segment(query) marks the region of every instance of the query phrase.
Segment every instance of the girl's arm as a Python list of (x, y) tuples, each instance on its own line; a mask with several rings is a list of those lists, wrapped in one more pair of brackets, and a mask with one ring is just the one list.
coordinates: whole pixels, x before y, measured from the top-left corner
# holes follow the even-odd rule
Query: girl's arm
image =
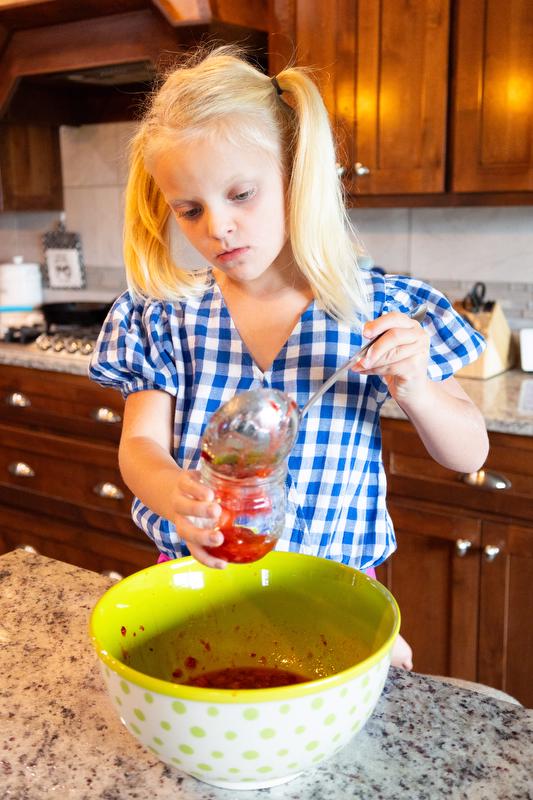
[(429, 356), (429, 337), (420, 324), (401, 313), (393, 312), (382, 316), (365, 325), (364, 336), (373, 339), (381, 333), (386, 332), (370, 349), (364, 359), (356, 365), (355, 370), (363, 374), (378, 374), (384, 378), (393, 397), (412, 422), (428, 452), (437, 462), (450, 469), (462, 472), (474, 472), (482, 466), (488, 454), (488, 438), (484, 420), (480, 412), (453, 377), (441, 382), (431, 381), (427, 376), (427, 367)]
[[(203, 547), (220, 545), (223, 540), (222, 533), (212, 530), (221, 511), (220, 506), (215, 502), (212, 490), (200, 483), (197, 470), (184, 470), (178, 467), (171, 455), (174, 408), (174, 398), (166, 392), (155, 390), (145, 390), (129, 395), (126, 401), (123, 426), (119, 449), (119, 465), (124, 480), (132, 492), (152, 511), (175, 524), (180, 536), (186, 541), (192, 555), (207, 566), (223, 568), (226, 564), (208, 554)], [(189, 521), (188, 516), (207, 519), (208, 528), (198, 528)]]

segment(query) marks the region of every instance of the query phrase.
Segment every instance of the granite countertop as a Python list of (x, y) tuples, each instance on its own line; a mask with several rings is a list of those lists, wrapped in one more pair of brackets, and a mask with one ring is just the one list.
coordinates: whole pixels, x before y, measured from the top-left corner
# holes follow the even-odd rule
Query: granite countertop
[[(527, 384), (531, 384), (533, 398), (533, 374), (514, 369), (487, 380), (459, 378), (461, 384), (467, 393), (481, 410), (485, 418), (488, 430), (525, 435), (533, 435), (533, 408), (528, 411), (524, 408), (521, 399), (522, 388)], [(35, 344), (27, 345), (0, 343), (0, 364), (12, 365), (44, 370), (64, 372), (86, 376), (90, 358), (77, 353), (70, 355), (64, 352), (54, 354), (39, 350)], [(389, 400), (383, 405), (382, 416), (392, 418), (405, 418), (404, 414), (395, 401)]]
[[(485, 380), (478, 380), (470, 378), (458, 378), (460, 384), (467, 394), (482, 412), (489, 431), (533, 436), (533, 374), (514, 369)], [(385, 402), (382, 411), (382, 416), (392, 418), (407, 418), (394, 400), (390, 399)], [(527, 395), (531, 399), (526, 405), (526, 392), (529, 388)]]
[(0, 697), (0, 725), (3, 732), (0, 765), (2, 796), (5, 800), (46, 800), (54, 796), (63, 800), (176, 800), (340, 800), (358, 798), (428, 800), (445, 799), (510, 800), (531, 797), (531, 764), (533, 760), (533, 711), (428, 677), (392, 669), (375, 712), (363, 730), (342, 751), (304, 777), (270, 790), (231, 792), (211, 787), (168, 767), (137, 743), (118, 720), (107, 696), (87, 630), (91, 608), (111, 583), (100, 575), (40, 556), (17, 550), (0, 557)]

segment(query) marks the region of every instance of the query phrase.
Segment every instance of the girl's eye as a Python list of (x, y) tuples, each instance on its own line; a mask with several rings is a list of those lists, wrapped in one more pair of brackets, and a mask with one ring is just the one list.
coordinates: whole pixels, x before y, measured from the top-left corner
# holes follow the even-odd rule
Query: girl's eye
[(200, 210), (197, 206), (193, 208), (184, 210), (177, 210), (176, 214), (178, 219), (181, 218), (190, 219), (194, 219), (200, 214)]
[(254, 189), (251, 189), (244, 191), (234, 195), (234, 200), (239, 201), (243, 201), (249, 199), (255, 194), (255, 190)]

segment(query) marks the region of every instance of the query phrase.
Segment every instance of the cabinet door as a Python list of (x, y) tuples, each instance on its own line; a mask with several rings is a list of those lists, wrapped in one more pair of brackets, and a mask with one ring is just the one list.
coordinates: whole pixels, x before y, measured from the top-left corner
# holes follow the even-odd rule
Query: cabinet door
[(479, 681), (503, 690), (515, 697), (527, 707), (533, 707), (533, 591), (533, 529), (511, 524), (487, 523), (483, 524), (480, 608), (479, 648)]
[(9, 124), (0, 125), (0, 211), (61, 210), (63, 206), (61, 165), (59, 141), (59, 128), (52, 126)]
[(466, 518), (419, 503), (391, 499), (388, 506), (397, 532), (398, 550), (378, 571), (378, 578), (388, 586), (399, 604), (402, 619), (401, 632), (413, 649), (414, 668), (417, 672), (476, 680), (477, 668), (477, 629), (478, 611), (480, 523), (476, 519)]
[(337, 0), (328, 4), (317, 0), (299, 0), (297, 7), (297, 49), (300, 63), (322, 68), (318, 75), (327, 105), (341, 140), (339, 159), (347, 169), (347, 186), (355, 195), (444, 192), (444, 172), (448, 62), (449, 0), (411, 0), (407, 2), (392, 0)]
[(457, 30), (455, 66), (453, 120), (453, 163), (452, 190), (459, 192), (505, 191), (533, 190), (533, 3), (529, 0), (461, 0), (457, 5)]

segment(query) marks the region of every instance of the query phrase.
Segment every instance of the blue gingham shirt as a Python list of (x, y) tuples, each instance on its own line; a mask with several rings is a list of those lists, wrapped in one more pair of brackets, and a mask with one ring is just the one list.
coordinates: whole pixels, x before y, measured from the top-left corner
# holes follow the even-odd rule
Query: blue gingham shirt
[[(303, 314), (269, 369), (263, 372), (255, 362), (235, 327), (217, 284), (212, 280), (202, 297), (175, 302), (135, 299), (127, 291), (116, 300), (103, 326), (91, 363), (89, 376), (102, 385), (118, 388), (124, 396), (147, 388), (166, 391), (176, 399), (172, 451), (176, 464), (185, 469), (196, 469), (199, 464), (201, 437), (210, 414), (237, 393), (260, 387), (272, 387), (290, 394), (302, 407), (314, 391), (363, 344), (361, 330), (365, 319), (355, 314), (352, 326), (335, 321), (313, 301)], [(386, 383), (378, 376), (365, 376), (350, 372), (326, 392), (304, 419), (288, 460), (286, 526), (276, 549), (296, 551), (340, 561), (361, 570), (377, 566), (396, 549), (393, 527), (386, 506), (386, 480), (381, 456), (380, 409), (388, 394)], [(426, 302), (429, 310), (423, 324), (431, 338), (428, 374), (432, 380), (444, 380), (480, 355), (485, 341), (453, 309), (444, 295), (418, 279), (370, 272), (363, 273), (370, 300), (368, 318), (392, 311), (410, 312), (418, 303)], [(173, 559), (188, 552), (173, 524), (154, 513), (136, 498), (131, 509), (134, 521), (152, 539), (160, 551)]]

